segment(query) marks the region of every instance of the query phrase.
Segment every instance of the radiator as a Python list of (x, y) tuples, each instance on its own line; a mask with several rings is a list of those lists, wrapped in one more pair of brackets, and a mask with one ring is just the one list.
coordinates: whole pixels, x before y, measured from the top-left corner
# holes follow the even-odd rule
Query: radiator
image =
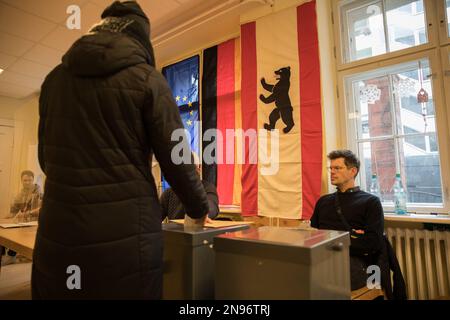
[(408, 299), (417, 300), (424, 300), (450, 296), (450, 231), (436, 231), (418, 230), (394, 228), (387, 228), (385, 232), (395, 251), (407, 286)]

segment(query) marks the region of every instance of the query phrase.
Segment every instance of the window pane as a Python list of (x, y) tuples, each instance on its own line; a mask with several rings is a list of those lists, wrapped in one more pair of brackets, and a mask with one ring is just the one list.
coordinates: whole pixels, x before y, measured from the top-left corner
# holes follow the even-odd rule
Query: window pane
[(359, 115), (358, 122), (358, 139), (365, 139), (382, 136), (391, 136), (393, 133), (391, 111), (389, 78), (387, 76), (379, 77), (371, 77), (370, 73), (366, 79), (353, 82), (353, 93), (356, 98), (355, 104), (355, 112)]
[(342, 34), (345, 62), (354, 61), (408, 48), (426, 43), (428, 42), (424, 4), (423, 0), (400, 0), (366, 1), (356, 0), (344, 5), (340, 7), (341, 19), (345, 27)]
[(419, 39), (419, 43), (422, 44), (427, 42), (427, 37), (425, 29), (422, 29), (418, 31)]
[(412, 13), (419, 14), (424, 12), (424, 10), (423, 1), (417, 1), (412, 5), (415, 6), (415, 11)]
[(448, 35), (450, 38), (450, 0), (446, 0), (446, 9), (447, 17), (448, 31)]
[(418, 13), (414, 10), (417, 6), (422, 4), (422, 1), (388, 0), (386, 0), (386, 13), (388, 29), (389, 47), (391, 52), (426, 43), (427, 41), (427, 37), (425, 31), (425, 17), (424, 12)]
[(405, 142), (411, 146), (412, 146), (422, 151), (426, 151), (426, 137), (422, 135), (412, 135), (420, 132), (418, 131), (417, 131), (407, 126), (404, 126), (403, 129), (405, 134), (413, 134), (409, 137), (405, 137)]
[[(391, 75), (394, 87), (396, 93), (394, 102), (400, 111), (400, 115), (397, 119), (398, 130), (398, 134), (419, 133), (423, 133), (436, 132), (436, 125), (433, 101), (433, 95), (431, 81), (428, 76), (431, 72), (427, 60), (421, 60), (420, 62), (400, 72), (392, 72)], [(418, 96), (419, 92), (423, 92), (428, 96), (427, 101), (419, 102)], [(420, 139), (409, 139), (408, 137), (407, 141), (417, 141)]]
[(437, 152), (438, 150), (438, 148), (436, 134), (433, 134), (429, 136), (429, 147), (431, 152)]
[(373, 4), (351, 9), (346, 13), (346, 19), (348, 26), (348, 39), (350, 47), (350, 60), (353, 61), (381, 54), (386, 53), (385, 39), (383, 23), (382, 5), (381, 1)]
[[(400, 161), (401, 165), (401, 174), (404, 186), (407, 192), (407, 199), (408, 203), (417, 204), (427, 204), (442, 205), (442, 193), (440, 171), (439, 155), (423, 152), (411, 151), (409, 146), (401, 138), (401, 157)], [(377, 174), (379, 180), (381, 197), (382, 202), (389, 203), (393, 202), (394, 196), (392, 188), (395, 180), (396, 169), (395, 148), (394, 139), (383, 140), (361, 143), (359, 147), (362, 155), (362, 171), (365, 171), (361, 174), (364, 179), (361, 184), (366, 191), (369, 188), (372, 174)]]
[(380, 187), (381, 200), (384, 202), (389, 202), (393, 201), (393, 193), (392, 189), (395, 179), (396, 170), (395, 144), (393, 139), (388, 139), (384, 140), (360, 143), (359, 148), (359, 152), (364, 156), (360, 157), (362, 162), (361, 167), (361, 178), (365, 177), (363, 182), (362, 180), (362, 187), (367, 191), (369, 190), (372, 174), (377, 174)]
[[(427, 59), (423, 59), (353, 75), (346, 79), (347, 84), (353, 103), (350, 107), (350, 112), (355, 114), (348, 117), (352, 123), (350, 129), (355, 128), (356, 143), (362, 160), (361, 173), (361, 186), (367, 189), (370, 185), (370, 180), (373, 173), (378, 174), (382, 200), (392, 205), (393, 195), (392, 187), (396, 173), (400, 173), (408, 195), (408, 202), (413, 206), (429, 205), (436, 206), (442, 206), (442, 188), (438, 141), (436, 133), (436, 128), (432, 84), (429, 76), (432, 72)], [(422, 88), (428, 95), (428, 100), (418, 95)]]
[[(403, 178), (406, 183), (407, 199), (408, 203), (421, 203), (441, 205), (443, 200), (442, 197), (442, 192), (440, 172), (440, 164), (438, 152), (425, 151), (417, 148), (412, 148), (408, 141), (401, 139), (401, 157), (402, 168), (401, 173)], [(433, 139), (426, 138), (427, 145), (434, 144), (433, 148), (437, 150), (436, 137), (434, 134)]]

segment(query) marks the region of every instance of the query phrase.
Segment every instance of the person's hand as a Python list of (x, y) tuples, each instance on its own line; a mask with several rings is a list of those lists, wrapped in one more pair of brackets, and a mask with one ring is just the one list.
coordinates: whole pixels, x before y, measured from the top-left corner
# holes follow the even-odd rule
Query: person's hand
[(351, 235), (349, 236), (354, 239), (358, 239), (359, 237), (364, 235), (365, 233), (365, 231), (360, 229), (358, 230), (352, 229)]
[(207, 216), (206, 215), (205, 224), (212, 224), (213, 222), (213, 220)]
[(187, 215), (185, 215), (184, 222), (184, 226), (189, 227), (193, 227), (204, 226), (204, 225), (206, 221), (207, 215), (206, 215), (201, 218), (196, 219), (192, 218)]

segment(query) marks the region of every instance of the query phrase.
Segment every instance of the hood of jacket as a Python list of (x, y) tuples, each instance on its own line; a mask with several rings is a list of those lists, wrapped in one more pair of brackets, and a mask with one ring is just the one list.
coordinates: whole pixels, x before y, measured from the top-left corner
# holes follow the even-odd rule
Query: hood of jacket
[(95, 32), (85, 35), (77, 40), (63, 57), (62, 62), (63, 66), (69, 70), (74, 75), (78, 76), (99, 77), (113, 74), (125, 68), (142, 63), (147, 63), (154, 65), (154, 61), (148, 61), (154, 57), (150, 58), (146, 51), (138, 41), (127, 35), (122, 33), (102, 32)]

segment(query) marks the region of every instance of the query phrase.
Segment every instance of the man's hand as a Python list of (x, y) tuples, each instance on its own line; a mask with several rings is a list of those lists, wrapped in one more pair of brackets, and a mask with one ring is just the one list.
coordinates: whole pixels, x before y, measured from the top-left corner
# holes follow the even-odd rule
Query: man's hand
[(354, 239), (358, 239), (361, 236), (365, 234), (365, 231), (363, 230), (358, 229), (360, 230), (358, 230), (352, 229), (352, 233), (351, 233), (350, 237)]

